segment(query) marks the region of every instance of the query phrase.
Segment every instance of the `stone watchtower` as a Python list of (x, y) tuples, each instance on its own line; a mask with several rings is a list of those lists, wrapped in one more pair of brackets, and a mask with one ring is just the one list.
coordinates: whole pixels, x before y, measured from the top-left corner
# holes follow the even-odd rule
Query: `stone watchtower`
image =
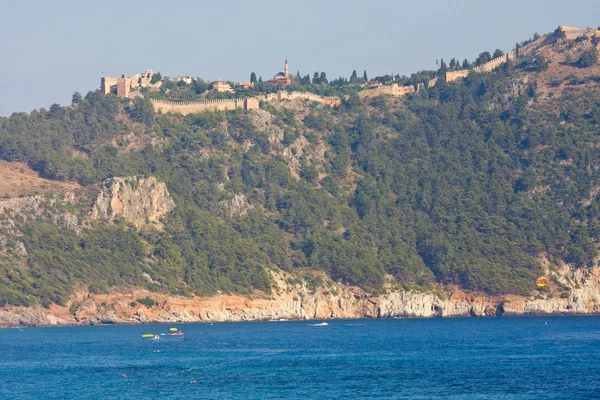
[(284, 71), (284, 76), (286, 77), (290, 76), (287, 74), (289, 74), (289, 70), (288, 61), (286, 57)]

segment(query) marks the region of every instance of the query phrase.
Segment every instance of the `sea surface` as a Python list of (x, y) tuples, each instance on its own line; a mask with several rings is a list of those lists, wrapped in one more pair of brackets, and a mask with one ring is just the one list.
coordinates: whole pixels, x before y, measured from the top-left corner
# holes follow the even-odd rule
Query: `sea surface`
[(600, 317), (503, 317), (485, 318), (355, 320), (326, 321), (328, 325), (314, 326), (322, 321), (311, 321), (174, 325), (185, 333), (184, 338), (161, 336), (161, 340), (141, 339), (144, 333), (166, 333), (172, 325), (109, 326), (0, 329), (0, 399), (373, 399), (583, 399), (600, 398)]

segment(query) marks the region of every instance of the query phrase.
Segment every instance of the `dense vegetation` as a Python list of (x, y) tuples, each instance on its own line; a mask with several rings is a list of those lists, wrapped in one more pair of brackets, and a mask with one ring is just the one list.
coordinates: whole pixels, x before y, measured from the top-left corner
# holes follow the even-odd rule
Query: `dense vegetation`
[[(8, 253), (0, 261), (0, 304), (27, 304), (33, 297), (63, 303), (74, 286), (83, 281), (96, 291), (123, 285), (139, 285), (180, 294), (208, 294), (220, 290), (245, 293), (253, 289), (271, 290), (266, 267), (273, 266), (290, 271), (307, 268), (325, 270), (334, 280), (360, 285), (374, 292), (381, 290), (387, 273), (405, 287), (453, 284), (494, 294), (531, 292), (540, 269), (536, 256), (543, 255), (582, 267), (592, 266), (600, 236), (598, 187), (600, 102), (595, 92), (565, 90), (562, 99), (551, 106), (538, 104), (535, 82), (514, 91), (514, 84), (529, 65), (523, 62), (522, 69), (513, 65), (488, 74), (473, 74), (465, 81), (449, 84), (442, 82), (432, 89), (401, 99), (379, 97), (364, 105), (353, 95), (337, 109), (310, 104), (306, 113), (266, 106), (285, 133), (281, 146), (253, 123), (250, 116), (239, 111), (180, 116), (156, 116), (147, 102), (139, 99), (130, 104), (92, 91), (69, 107), (57, 107), (0, 119), (0, 158), (25, 161), (46, 178), (76, 180), (85, 186), (113, 176), (152, 175), (166, 183), (178, 206), (165, 220), (165, 232), (137, 232), (123, 223), (101, 224), (78, 235), (65, 228), (37, 221), (23, 223), (23, 240), (28, 253), (23, 267)], [(230, 214), (223, 204), (235, 194), (243, 194), (253, 207), (243, 216)], [(148, 144), (127, 150), (121, 136), (133, 131), (137, 137), (159, 137), (161, 145)], [(298, 178), (291, 172), (289, 162), (303, 136), (309, 142), (302, 150)]]

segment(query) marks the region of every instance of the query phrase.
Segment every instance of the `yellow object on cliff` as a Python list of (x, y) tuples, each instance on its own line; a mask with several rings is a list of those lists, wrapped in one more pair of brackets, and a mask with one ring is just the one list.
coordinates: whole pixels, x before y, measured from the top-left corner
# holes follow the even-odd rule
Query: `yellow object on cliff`
[(536, 284), (539, 287), (544, 287), (548, 285), (549, 283), (549, 282), (548, 278), (542, 276), (537, 279)]

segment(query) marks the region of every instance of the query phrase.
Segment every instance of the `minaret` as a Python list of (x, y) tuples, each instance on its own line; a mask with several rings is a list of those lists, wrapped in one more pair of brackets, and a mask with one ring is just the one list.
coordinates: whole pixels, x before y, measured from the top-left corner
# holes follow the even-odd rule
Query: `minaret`
[(285, 77), (289, 77), (288, 76), (289, 69), (287, 57), (285, 61), (285, 66), (284, 71)]

